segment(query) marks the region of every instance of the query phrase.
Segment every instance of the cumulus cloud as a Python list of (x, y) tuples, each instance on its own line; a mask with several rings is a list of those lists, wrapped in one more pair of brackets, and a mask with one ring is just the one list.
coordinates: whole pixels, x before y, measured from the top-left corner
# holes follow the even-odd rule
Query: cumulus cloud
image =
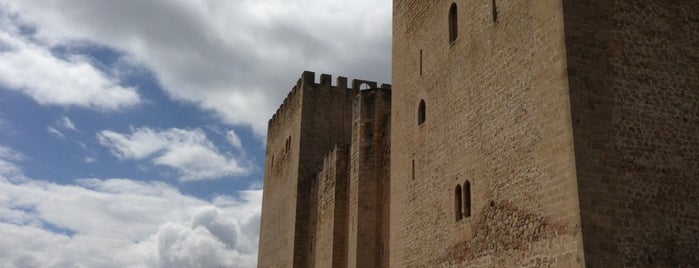
[(112, 154), (122, 160), (132, 160), (151, 159), (152, 163), (173, 168), (179, 172), (181, 181), (190, 181), (222, 178), (228, 176), (247, 175), (251, 170), (251, 164), (244, 159), (220, 152), (206, 136), (203, 130), (199, 129), (190, 130), (174, 128), (163, 130), (156, 130), (149, 128), (136, 128), (129, 135), (107, 130), (102, 131), (97, 134), (98, 141), (104, 146), (108, 147)]
[(22, 92), (41, 104), (84, 107), (99, 110), (116, 110), (131, 106), (140, 102), (140, 98), (135, 88), (121, 86), (118, 81), (94, 67), (88, 58), (78, 55), (70, 55), (64, 59), (54, 56), (49, 49), (33, 42), (22, 36), (15, 25), (8, 25), (7, 18), (2, 17), (0, 24), (0, 85), (8, 89)]
[[(145, 66), (152, 71), (165, 90), (172, 98), (192, 103), (219, 116), (224, 123), (248, 125), (261, 136), (265, 133), (267, 121), (300, 74), (305, 69), (385, 82), (390, 82), (391, 2), (366, 0), (349, 1), (337, 0), (264, 1), (166, 0), (141, 1), (137, 0), (114, 1), (110, 0), (79, 1), (65, 0), (47, 1), (39, 0), (0, 0), (6, 9), (17, 16), (17, 21), (35, 27), (33, 37), (53, 46), (70, 45), (76, 42), (98, 44), (125, 53), (129, 62)], [(85, 62), (76, 58), (75, 63)]]
[(0, 174), (0, 238), (0, 266), (5, 267), (255, 267), (257, 239), (262, 194), (260, 190), (241, 191), (237, 196), (221, 196), (209, 201), (186, 196), (170, 185), (160, 182), (143, 182), (125, 179), (88, 179), (78, 180), (76, 185), (62, 185), (30, 179), (13, 182)]

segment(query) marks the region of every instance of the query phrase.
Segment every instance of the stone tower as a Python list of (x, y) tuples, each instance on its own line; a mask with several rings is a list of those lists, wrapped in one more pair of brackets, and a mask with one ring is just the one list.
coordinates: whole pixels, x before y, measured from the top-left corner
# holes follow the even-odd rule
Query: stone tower
[(393, 87), (391, 153), (390, 264), (394, 267), (431, 266), (526, 266), (589, 267), (652, 266), (670, 267), (699, 265), (699, 159), (699, 1), (623, 0), (504, 1), (500, 0), (395, 0), (393, 24)]
[(330, 75), (320, 75), (320, 83), (316, 83), (314, 72), (304, 72), (281, 106), (269, 122), (268, 129), (263, 204), (260, 234), (258, 267), (369, 267), (388, 264), (388, 211), (390, 128), (390, 85), (382, 85), (379, 89), (376, 82), (354, 79), (349, 89), (346, 78), (338, 76), (336, 85), (332, 85)]
[[(314, 74), (306, 71), (269, 123), (259, 258), (261, 267), (699, 267), (699, 48), (699, 0), (393, 0), (393, 90), (387, 85), (378, 88), (374, 82), (354, 80), (350, 89), (342, 77), (334, 87), (326, 74), (315, 84)], [(363, 83), (370, 89), (358, 90)]]

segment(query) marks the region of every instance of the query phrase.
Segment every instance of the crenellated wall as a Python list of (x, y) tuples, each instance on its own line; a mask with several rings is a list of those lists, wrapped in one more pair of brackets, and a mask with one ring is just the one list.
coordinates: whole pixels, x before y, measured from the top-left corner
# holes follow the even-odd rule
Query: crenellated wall
[(349, 252), (348, 267), (389, 267), (389, 230), (390, 150), (390, 131), (391, 95), (390, 86), (385, 85), (380, 88), (361, 91), (354, 101), (352, 123), (352, 140), (350, 150), (349, 224)]
[(699, 267), (699, 119), (699, 1), (565, 0), (393, 0), (393, 88), (370, 81), (338, 78), (335, 86), (325, 73), (317, 83), (313, 72), (305, 72), (269, 122), (259, 256), (259, 267)]
[[(293, 254), (295, 247), (294, 243), (296, 219), (297, 193), (300, 155), (299, 154), (299, 143), (301, 130), (302, 98), (304, 88), (303, 77), (292, 90), (274, 116), (269, 122), (265, 162), (265, 172), (263, 202), (259, 242), (258, 267), (281, 267), (290, 266), (294, 258)], [(304, 73), (304, 77), (312, 81), (313, 73)]]
[[(269, 122), (267, 144), (263, 203), (258, 264), (261, 267), (313, 267), (316, 261), (324, 263), (329, 260), (333, 262), (346, 257), (346, 249), (341, 255), (339, 250), (333, 249), (333, 258), (317, 252), (317, 242), (328, 242), (327, 228), (331, 222), (333, 226), (342, 226), (324, 217), (336, 214), (323, 205), (330, 197), (318, 187), (325, 187), (328, 179), (342, 174), (329, 175), (322, 172), (318, 176), (321, 168), (329, 163), (326, 155), (339, 145), (351, 143), (353, 99), (365, 88), (376, 88), (377, 82), (354, 79), (348, 88), (346, 78), (338, 77), (335, 85), (331, 84), (332, 76), (324, 74), (320, 75), (320, 81), (316, 82), (314, 72), (304, 72), (285, 100)], [(342, 156), (337, 156), (334, 161), (339, 165), (342, 160)], [(337, 204), (346, 207), (347, 201), (343, 200)], [(343, 207), (338, 207), (337, 212), (341, 213)], [(381, 86), (390, 90), (389, 85)]]

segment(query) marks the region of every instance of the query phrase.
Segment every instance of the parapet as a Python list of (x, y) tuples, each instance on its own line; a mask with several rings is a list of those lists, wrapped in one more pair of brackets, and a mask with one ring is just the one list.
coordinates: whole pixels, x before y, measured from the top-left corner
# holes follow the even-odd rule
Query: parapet
[[(301, 75), (296, 84), (289, 93), (268, 123), (268, 132), (273, 129), (275, 125), (279, 124), (280, 117), (290, 110), (294, 110), (298, 108), (296, 106), (299, 101), (298, 97), (302, 95), (298, 91), (311, 89), (324, 90), (333, 90), (342, 93), (349, 91), (356, 93), (358, 93), (362, 90), (376, 89), (379, 88), (377, 82), (367, 80), (353, 79), (351, 83), (351, 87), (348, 88), (348, 78), (341, 76), (337, 77), (334, 86), (332, 83), (332, 76), (328, 74), (321, 74), (318, 83), (315, 79), (315, 72), (308, 71), (304, 71)], [(391, 85), (387, 84), (382, 84), (380, 88), (390, 90)]]

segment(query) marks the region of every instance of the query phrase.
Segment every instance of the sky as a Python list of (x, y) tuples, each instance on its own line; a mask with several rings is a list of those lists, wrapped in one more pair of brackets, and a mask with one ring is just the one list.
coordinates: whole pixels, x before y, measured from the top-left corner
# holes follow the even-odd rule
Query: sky
[(390, 84), (391, 62), (391, 0), (148, 0), (0, 0), (0, 267), (254, 267), (256, 263), (262, 193), (267, 122), (304, 70)]

